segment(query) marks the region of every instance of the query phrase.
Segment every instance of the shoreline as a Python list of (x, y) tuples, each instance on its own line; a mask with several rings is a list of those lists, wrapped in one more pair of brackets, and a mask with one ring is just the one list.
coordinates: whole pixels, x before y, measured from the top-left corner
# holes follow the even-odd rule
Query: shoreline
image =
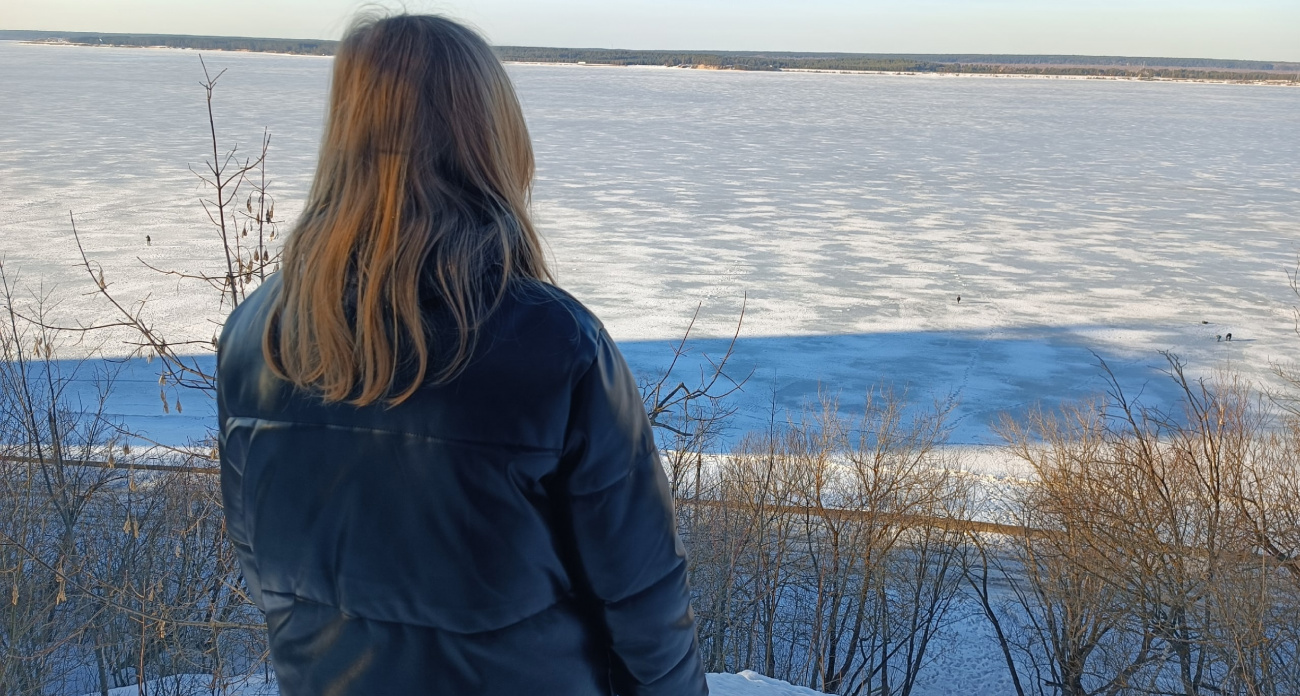
[(1084, 75), (1028, 73), (985, 73), (894, 71), (870, 71), (836, 70), (801, 68), (788, 68), (779, 72), (792, 72), (837, 74), (904, 76), (946, 78), (1030, 79), (1077, 80), (1095, 80), (1208, 84), (1249, 85), (1287, 87), (1300, 87), (1300, 81), (1267, 80), (1191, 78), (1149, 77), (1110, 75)]
[(1015, 79), (1089, 80), (1207, 84), (1250, 85), (1281, 87), (1300, 87), (1300, 81), (1264, 80), (1239, 80), (1196, 78), (1143, 77), (1135, 76), (1054, 74), (1030, 73), (995, 73), (908, 71), (881, 71), (802, 68), (788, 68), (766, 71), (706, 66), (624, 65), (606, 63), (591, 63), (520, 61), (503, 60), (504, 65), (514, 65), (585, 68), (647, 69), (666, 70), (692, 70), (718, 72), (768, 74), (793, 73), (893, 76), (901, 77), (958, 78)]
[[(1122, 75), (1090, 75), (1012, 72), (991, 73), (973, 72), (858, 70), (810, 68), (785, 68), (773, 70), (748, 70), (736, 68), (701, 65), (666, 66), (662, 65), (634, 65), (606, 63), (529, 61), (503, 60), (503, 64), (510, 65), (585, 68), (643, 68), (669, 70), (698, 70), (716, 72), (751, 73), (792, 73), (947, 78), (1086, 80), (1167, 83), (1213, 84), (1277, 87), (1300, 87), (1300, 80), (1278, 80), (1153, 77)], [(41, 40), (24, 40), (14, 42), (27, 45), (65, 47), (143, 49), (273, 55), (318, 58), (332, 58), (333, 56), (275, 51), (262, 51), (246, 49), (200, 49), (170, 46), (146, 46), (111, 44), (97, 44)]]
[(78, 43), (61, 41), (27, 40), (6, 40), (0, 39), (0, 43), (6, 43), (10, 42), (22, 45), (58, 47), (104, 49), (160, 50), (167, 51), (206, 52), (282, 56), (306, 58), (325, 58), (332, 59), (334, 55), (327, 55), (307, 53), (296, 53), (277, 51), (263, 51), (247, 49), (203, 49), (175, 46), (150, 45), (146, 46), (138, 45)]

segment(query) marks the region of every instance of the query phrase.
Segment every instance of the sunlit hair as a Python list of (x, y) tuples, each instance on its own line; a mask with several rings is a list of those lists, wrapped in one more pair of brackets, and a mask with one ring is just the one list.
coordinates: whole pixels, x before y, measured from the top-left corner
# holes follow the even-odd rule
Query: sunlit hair
[[(283, 252), (282, 284), (266, 328), (262, 349), (273, 370), (284, 379), (320, 394), (327, 401), (364, 405), (383, 400), (391, 406), (404, 401), (424, 383), (445, 383), (463, 371), (475, 347), (479, 328), (517, 277), (550, 280), (541, 245), (527, 213), (534, 162), (528, 131), (511, 81), (486, 42), (472, 30), (439, 16), (400, 15), (356, 21), (342, 40), (335, 57), (328, 117), (315, 176), (304, 210)], [(450, 321), (429, 322), (429, 311)]]

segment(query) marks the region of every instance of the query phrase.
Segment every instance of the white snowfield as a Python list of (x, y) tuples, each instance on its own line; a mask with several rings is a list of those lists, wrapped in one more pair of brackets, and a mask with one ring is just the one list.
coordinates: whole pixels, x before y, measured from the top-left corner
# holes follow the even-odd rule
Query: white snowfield
[[(1300, 89), (1090, 80), (944, 80), (878, 75), (791, 74), (510, 65), (536, 145), (538, 177), (533, 206), (561, 283), (600, 315), (636, 370), (648, 376), (663, 368), (697, 304), (699, 341), (679, 377), (720, 353), (747, 296), (747, 309), (732, 373), (751, 376), (737, 402), (736, 432), (766, 424), (770, 405), (795, 411), (824, 391), (852, 407), (870, 384), (892, 383), (920, 402), (954, 402), (955, 443), (996, 443), (989, 426), (1003, 412), (1087, 397), (1101, 390), (1099, 357), (1148, 403), (1166, 403), (1172, 395), (1158, 350), (1175, 351), (1201, 376), (1224, 366), (1268, 384), (1271, 365), (1297, 354), (1287, 276), (1300, 245)], [(211, 292), (143, 271), (140, 261), (189, 272), (211, 269), (217, 247), (197, 200), (203, 194), (188, 166), (200, 167), (208, 145), (198, 56), (193, 52), (0, 44), (0, 253), (28, 290), (49, 292), (66, 320), (106, 317), (75, 261), (68, 210), (113, 291), (126, 299), (151, 298), (145, 313), (179, 339), (209, 340), (222, 314)], [(316, 57), (215, 53), (205, 55), (211, 70), (225, 70), (214, 102), (222, 144), (250, 153), (266, 126), (273, 138), (268, 168), (283, 233), (301, 208), (319, 139), (330, 62)], [(114, 407), (165, 442), (201, 435), (212, 415), (198, 402), (164, 415), (149, 367), (123, 382)], [(93, 342), (62, 352), (72, 358)]]
[[(707, 679), (711, 696), (826, 696), (820, 692), (791, 685), (786, 682), (765, 677), (755, 672), (747, 670), (736, 674), (708, 674)], [(204, 675), (181, 675), (170, 679), (151, 682), (148, 686), (149, 693), (164, 693), (177, 696), (192, 693), (196, 696), (211, 693), (211, 678)], [(279, 693), (274, 687), (258, 679), (226, 692), (227, 696), (275, 696)], [(109, 689), (108, 696), (137, 696), (140, 692), (137, 685)], [(100, 696), (98, 691), (84, 696)]]

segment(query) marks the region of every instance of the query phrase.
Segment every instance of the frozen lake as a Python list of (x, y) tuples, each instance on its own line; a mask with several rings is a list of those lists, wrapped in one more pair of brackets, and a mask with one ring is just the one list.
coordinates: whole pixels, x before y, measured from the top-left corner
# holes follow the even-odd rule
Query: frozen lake
[[(770, 73), (510, 65), (535, 140), (539, 170), (533, 205), (563, 286), (596, 310), (640, 373), (661, 369), (697, 304), (703, 304), (695, 355), (718, 352), (747, 294), (748, 306), (734, 369), (752, 377), (739, 399), (738, 430), (765, 422), (774, 391), (780, 407), (796, 409), (823, 389), (852, 405), (873, 382), (905, 387), (919, 401), (956, 399), (956, 442), (995, 442), (988, 425), (1002, 411), (1087, 396), (1101, 388), (1095, 353), (1150, 402), (1169, 398), (1160, 350), (1176, 351), (1201, 375), (1226, 366), (1267, 382), (1271, 362), (1290, 360), (1297, 348), (1286, 276), (1300, 245), (1300, 89), (1185, 83)], [(208, 146), (198, 56), (188, 51), (34, 46), (0, 41), (0, 252), (27, 288), (51, 291), (67, 317), (91, 310), (68, 225), (68, 209), (115, 290), (129, 298), (152, 294), (150, 310), (194, 339), (210, 337), (216, 316), (211, 296), (147, 274), (136, 260), (196, 272), (215, 250), (188, 165), (200, 163)], [(222, 76), (216, 102), (219, 136), (250, 149), (267, 126), (273, 138), (269, 166), (278, 217), (291, 221), (310, 182), (331, 64), (325, 58), (212, 53), (204, 57)], [(208, 410), (187, 402), (184, 416), (161, 413), (155, 379), (144, 366), (125, 376), (119, 410), (167, 441), (202, 431)]]

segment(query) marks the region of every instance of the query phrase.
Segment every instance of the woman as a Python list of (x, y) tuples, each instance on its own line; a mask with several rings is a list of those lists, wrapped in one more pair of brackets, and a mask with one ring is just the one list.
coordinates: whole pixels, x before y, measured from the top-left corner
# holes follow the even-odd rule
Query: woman
[(267, 616), (272, 661), (283, 694), (597, 695), (706, 695), (671, 499), (635, 382), (613, 342), (587, 308), (552, 285), (527, 209), (534, 162), (525, 122), (508, 77), (486, 43), (469, 29), (440, 17), (401, 15), (354, 25), (335, 57), (328, 122), (308, 203), (284, 251), (283, 270), (232, 312), (222, 334), (218, 373), (222, 482), (228, 525), (252, 597)]

